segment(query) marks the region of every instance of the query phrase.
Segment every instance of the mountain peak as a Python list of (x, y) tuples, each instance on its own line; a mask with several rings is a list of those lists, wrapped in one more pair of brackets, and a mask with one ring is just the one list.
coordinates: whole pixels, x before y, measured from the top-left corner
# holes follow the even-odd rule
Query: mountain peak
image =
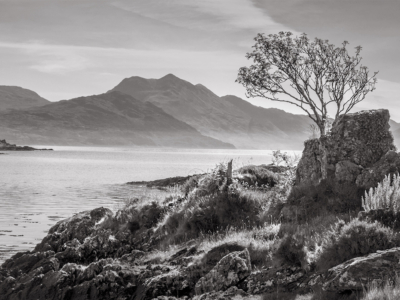
[(168, 74), (160, 78), (160, 80), (166, 79), (171, 80), (175, 80), (179, 79), (177, 80), (183, 80), (179, 78), (178, 77), (171, 73)]
[(39, 106), (45, 105), (51, 102), (41, 97), (34, 91), (17, 86), (0, 86), (0, 111), (11, 109), (24, 109)]

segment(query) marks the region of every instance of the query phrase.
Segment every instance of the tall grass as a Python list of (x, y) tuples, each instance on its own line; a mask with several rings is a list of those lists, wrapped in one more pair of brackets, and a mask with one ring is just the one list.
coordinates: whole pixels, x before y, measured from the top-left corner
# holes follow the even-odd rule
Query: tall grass
[(372, 283), (365, 289), (363, 298), (360, 300), (396, 300), (400, 299), (400, 281), (398, 277), (394, 282), (390, 282), (388, 281), (384, 286), (380, 285), (375, 282)]
[(377, 188), (371, 188), (368, 193), (365, 191), (365, 197), (362, 198), (362, 206), (366, 212), (371, 210), (382, 209), (388, 209), (394, 212), (399, 212), (400, 208), (400, 178), (399, 174), (394, 174), (392, 179), (390, 174), (386, 175), (382, 182), (378, 184)]

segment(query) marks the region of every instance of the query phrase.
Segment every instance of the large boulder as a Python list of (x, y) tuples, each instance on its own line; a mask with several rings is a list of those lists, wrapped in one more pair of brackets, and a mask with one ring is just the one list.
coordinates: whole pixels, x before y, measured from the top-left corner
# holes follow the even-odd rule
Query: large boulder
[(300, 184), (306, 182), (318, 183), (321, 177), (321, 166), (320, 161), (321, 157), (319, 147), (319, 143), (318, 139), (311, 139), (313, 140), (308, 140), (304, 142), (305, 147), (303, 151), (302, 156), (297, 166), (296, 175), (296, 184)]
[(314, 139), (305, 142), (305, 148), (298, 165), (296, 177), (296, 184), (318, 184), (321, 179), (321, 161), (322, 157), (321, 146), (325, 147), (327, 152), (328, 176), (328, 180), (340, 184), (346, 183), (349, 184), (356, 183), (359, 188), (367, 188), (375, 186), (386, 174), (400, 171), (400, 157), (394, 145), (389, 123), (390, 116), (388, 110), (384, 109), (377, 110), (363, 111), (351, 114), (340, 116), (334, 123), (330, 134), (323, 139)]
[(382, 181), (386, 175), (390, 174), (392, 175), (398, 173), (400, 169), (400, 153), (393, 151), (388, 151), (381, 159), (370, 167), (365, 169), (357, 176), (356, 181), (357, 186), (361, 187), (365, 189), (368, 189), (372, 187), (376, 187), (377, 183)]
[(392, 248), (392, 249), (380, 251), (363, 257), (358, 257), (347, 261), (330, 269), (324, 279), (323, 289), (326, 291), (341, 293), (349, 291), (360, 291), (371, 283), (374, 282), (381, 284), (390, 281), (394, 281), (400, 271), (400, 248)]
[(245, 250), (237, 252), (233, 252), (229, 254), (222, 258), (212, 270), (198, 281), (195, 287), (195, 291), (196, 295), (200, 295), (205, 293), (223, 291), (230, 287), (235, 285), (245, 278), (250, 275), (251, 271), (251, 264), (249, 252), (246, 248)]

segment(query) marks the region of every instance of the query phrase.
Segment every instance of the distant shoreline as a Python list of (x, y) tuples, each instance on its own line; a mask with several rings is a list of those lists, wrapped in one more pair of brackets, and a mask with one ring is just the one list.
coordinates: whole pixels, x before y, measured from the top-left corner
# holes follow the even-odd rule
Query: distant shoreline
[(53, 151), (53, 149), (38, 149), (28, 146), (18, 146), (14, 144), (10, 144), (4, 139), (5, 140), (0, 140), (0, 149), (3, 151)]

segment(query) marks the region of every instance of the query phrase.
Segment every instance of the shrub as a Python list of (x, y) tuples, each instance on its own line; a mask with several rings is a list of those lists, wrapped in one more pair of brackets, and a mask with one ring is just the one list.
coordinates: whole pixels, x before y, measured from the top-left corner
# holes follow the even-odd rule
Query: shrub
[(229, 227), (228, 229), (200, 237), (199, 241), (198, 250), (200, 252), (208, 253), (214, 249), (222, 246), (235, 244), (243, 248), (241, 249), (247, 248), (249, 252), (252, 265), (257, 268), (262, 268), (270, 265), (272, 258), (272, 248), (278, 233), (280, 227), (279, 223), (271, 225), (248, 229)]
[(110, 229), (114, 231), (124, 230), (127, 229), (133, 234), (142, 229), (149, 229), (155, 226), (163, 216), (167, 210), (162, 206), (160, 206), (155, 200), (149, 204), (138, 206), (136, 201), (131, 205), (117, 211), (114, 217), (108, 218), (101, 224), (102, 228)]
[(220, 163), (209, 173), (204, 176), (198, 181), (197, 188), (195, 191), (195, 196), (202, 197), (200, 196), (212, 195), (216, 193), (225, 189), (228, 183), (226, 175), (227, 171), (227, 167), (224, 163)]
[(143, 206), (139, 211), (138, 217), (139, 216), (138, 220), (142, 227), (149, 229), (156, 225), (165, 212), (165, 209), (156, 202), (152, 202), (151, 204)]
[(358, 215), (360, 220), (365, 220), (373, 222), (377, 221), (387, 227), (391, 228), (396, 231), (400, 231), (400, 214), (391, 210), (377, 209), (378, 210), (373, 210), (366, 212), (362, 212)]
[(280, 185), (285, 187), (285, 188), (293, 186), (295, 182), (297, 167), (300, 157), (299, 155), (290, 155), (285, 152), (283, 153), (279, 150), (275, 151), (273, 151), (273, 153), (272, 164), (278, 166), (282, 163), (284, 164), (286, 168), (283, 175), (284, 180), (281, 180)]
[(361, 208), (360, 198), (364, 190), (352, 184), (340, 184), (328, 181), (329, 180), (322, 180), (317, 186), (310, 183), (303, 183), (293, 187), (288, 198), (288, 209), (291, 207), (296, 210), (296, 220), (300, 222), (309, 221), (309, 216), (317, 216), (327, 211), (338, 214), (353, 211), (359, 211)]
[(268, 186), (273, 187), (278, 183), (280, 179), (279, 175), (269, 170), (267, 166), (263, 165), (259, 166), (252, 165), (248, 165), (241, 168), (236, 171), (242, 176), (238, 177), (239, 180), (245, 182), (251, 186)]
[(202, 233), (212, 233), (230, 227), (252, 227), (260, 225), (260, 221), (258, 215), (261, 209), (261, 205), (259, 202), (250, 200), (237, 194), (223, 191), (210, 195), (199, 197), (193, 196), (183, 203), (180, 208), (168, 214), (165, 220), (163, 228), (167, 231), (169, 235), (177, 241), (190, 238), (196, 238)]
[(375, 189), (371, 188), (369, 191), (369, 193), (365, 192), (365, 197), (362, 198), (362, 206), (366, 212), (371, 210), (382, 209), (387, 209), (397, 213), (400, 211), (400, 178), (399, 174), (394, 174), (392, 180), (390, 174), (386, 175), (382, 182), (377, 184), (379, 185)]
[(361, 256), (381, 250), (387, 249), (395, 246), (399, 244), (397, 235), (389, 228), (385, 227), (378, 222), (372, 223), (368, 223), (354, 218), (352, 221), (346, 224), (344, 221), (340, 220), (326, 233), (322, 246), (322, 252), (319, 256), (316, 263), (318, 269), (325, 270), (342, 263), (350, 259)]
[(275, 257), (280, 260), (280, 261), (291, 265), (302, 266), (304, 267), (306, 264), (306, 253), (304, 249), (304, 237), (298, 233), (293, 235), (285, 235), (281, 240), (277, 249), (275, 253)]
[(181, 190), (184, 194), (186, 196), (192, 191), (196, 188), (197, 188), (199, 180), (201, 176), (192, 176), (182, 185)]

